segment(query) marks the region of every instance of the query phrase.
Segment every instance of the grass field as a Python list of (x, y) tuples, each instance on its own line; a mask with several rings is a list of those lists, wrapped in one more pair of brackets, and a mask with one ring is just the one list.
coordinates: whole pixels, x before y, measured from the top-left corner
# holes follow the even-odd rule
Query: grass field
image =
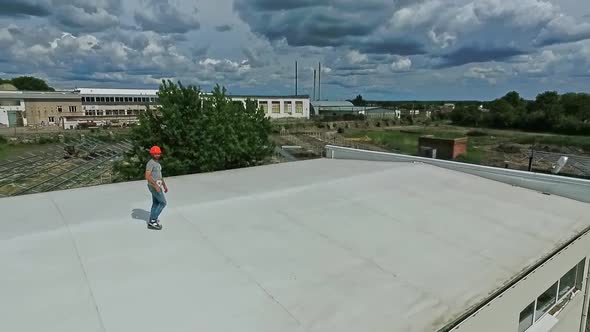
[(29, 152), (38, 152), (46, 150), (51, 145), (45, 144), (19, 144), (15, 145), (1, 144), (0, 142), (0, 160), (10, 159), (16, 157), (21, 156)]
[(512, 131), (476, 129), (450, 126), (415, 127), (388, 129), (360, 130), (352, 129), (347, 131), (343, 134), (349, 138), (364, 139), (394, 152), (411, 155), (416, 155), (418, 150), (418, 137), (425, 135), (431, 135), (442, 138), (450, 138), (469, 137), (467, 154), (459, 159), (471, 163), (486, 164), (494, 160), (505, 158), (505, 154), (498, 152), (496, 148), (500, 145), (508, 143), (526, 146), (534, 145), (539, 146), (547, 145), (559, 149), (572, 150), (579, 154), (590, 154), (590, 137), (584, 136), (570, 136), (546, 134), (541, 134)]

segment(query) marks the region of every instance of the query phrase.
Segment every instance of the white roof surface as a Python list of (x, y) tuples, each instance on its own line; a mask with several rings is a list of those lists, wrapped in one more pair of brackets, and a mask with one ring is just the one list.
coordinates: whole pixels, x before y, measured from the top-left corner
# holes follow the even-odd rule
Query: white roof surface
[(143, 95), (156, 96), (159, 90), (155, 89), (156, 90), (144, 89), (114, 89), (92, 88), (79, 88), (75, 91), (79, 91), (80, 95), (107, 95), (111, 96), (120, 95)]
[(145, 183), (140, 182), (0, 199), (1, 222), (0, 235), (0, 306), (2, 331), (144, 331), (271, 332), (296, 331), (347, 332), (370, 331), (434, 331), (444, 326), (538, 260), (587, 226), (590, 205), (556, 196), (551, 196), (424, 164), (326, 160), (316, 160), (169, 179), (168, 207), (162, 216), (164, 231), (148, 231), (142, 220), (151, 202)]

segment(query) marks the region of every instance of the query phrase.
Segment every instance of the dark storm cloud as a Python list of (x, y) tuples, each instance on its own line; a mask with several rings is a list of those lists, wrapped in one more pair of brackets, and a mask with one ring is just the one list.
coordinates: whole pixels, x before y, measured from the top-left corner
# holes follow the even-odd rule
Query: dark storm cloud
[(465, 64), (482, 62), (497, 61), (503, 61), (519, 55), (527, 54), (527, 52), (518, 48), (504, 47), (493, 48), (495, 47), (485, 48), (477, 46), (475, 47), (463, 47), (441, 57), (443, 61), (436, 67), (440, 68), (460, 66)]
[(409, 55), (419, 55), (427, 53), (425, 46), (418, 42), (410, 40), (394, 39), (389, 40), (374, 40), (366, 42), (360, 44), (360, 49), (368, 53), (384, 54)]
[(236, 0), (234, 6), (242, 20), (249, 24), (253, 31), (271, 40), (279, 40), (284, 39), (292, 46), (339, 46), (352, 44), (359, 39), (370, 34), (387, 21), (395, 8), (387, 1), (370, 0), (361, 2), (348, 0), (321, 0), (299, 1), (291, 0), (285, 1), (263, 0)]
[(196, 30), (200, 29), (200, 23), (196, 16), (198, 12), (197, 7), (180, 7), (176, 6), (168, 0), (149, 0), (145, 6), (136, 10), (134, 16), (135, 20), (142, 29), (162, 33), (185, 33), (192, 30)]
[(219, 32), (225, 32), (230, 31), (234, 28), (230, 25), (226, 24), (227, 25), (220, 25), (215, 27), (215, 30)]
[(46, 16), (50, 15), (49, 6), (41, 1), (29, 0), (0, 0), (0, 16), (14, 17), (15, 16)]
[(262, 56), (258, 50), (251, 48), (246, 48), (242, 49), (242, 51), (247, 60), (248, 64), (255, 68), (263, 67), (268, 65), (270, 61), (268, 61), (263, 55)]

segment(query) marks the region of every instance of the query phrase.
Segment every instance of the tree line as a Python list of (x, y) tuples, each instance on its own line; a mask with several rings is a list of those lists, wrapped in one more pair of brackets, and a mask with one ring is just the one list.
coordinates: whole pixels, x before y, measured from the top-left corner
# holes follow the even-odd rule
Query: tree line
[(550, 91), (539, 94), (535, 100), (529, 101), (525, 100), (517, 92), (513, 91), (500, 98), (488, 103), (482, 104), (483, 108), (477, 105), (459, 106), (450, 116), (453, 123), (458, 125), (504, 129), (517, 129), (535, 131), (552, 132), (577, 135), (590, 135), (590, 94), (580, 93), (568, 93), (561, 95), (557, 92)]
[(56, 91), (47, 84), (44, 80), (37, 78), (29, 76), (22, 76), (9, 79), (4, 79), (0, 78), (0, 84), (10, 84), (14, 86), (17, 90), (24, 91)]

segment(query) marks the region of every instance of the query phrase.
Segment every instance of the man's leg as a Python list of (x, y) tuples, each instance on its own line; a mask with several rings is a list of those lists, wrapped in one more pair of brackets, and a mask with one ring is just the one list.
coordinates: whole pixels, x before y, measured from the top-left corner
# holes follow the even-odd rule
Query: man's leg
[(157, 220), (157, 215), (159, 215), (158, 208), (159, 210), (159, 202), (156, 196), (158, 194), (157, 193), (150, 185), (150, 188), (149, 189), (152, 196), (152, 205), (150, 213), (149, 221), (152, 221)]
[(160, 193), (156, 192), (154, 196), (154, 199), (158, 201), (158, 203), (153, 220), (158, 220), (159, 217), (165, 207), (166, 207), (167, 203), (166, 199), (163, 192), (161, 191)]

